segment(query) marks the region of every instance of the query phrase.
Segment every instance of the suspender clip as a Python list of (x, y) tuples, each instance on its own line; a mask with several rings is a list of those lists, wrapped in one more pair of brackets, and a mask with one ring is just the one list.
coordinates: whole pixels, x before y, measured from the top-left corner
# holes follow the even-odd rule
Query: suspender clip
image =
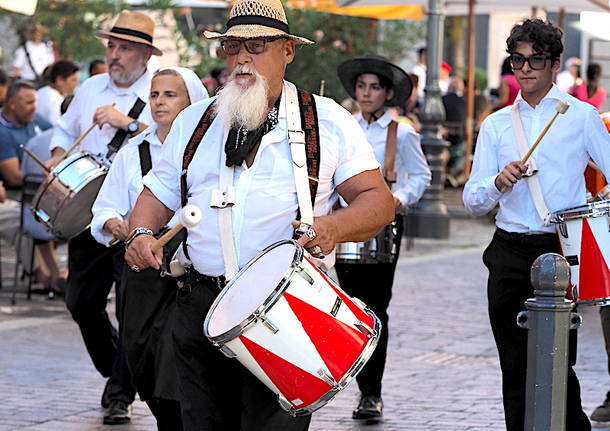
[(210, 206), (211, 208), (220, 209), (228, 207), (232, 207), (235, 203), (235, 188), (231, 185), (226, 191), (218, 190), (213, 190), (212, 193)]

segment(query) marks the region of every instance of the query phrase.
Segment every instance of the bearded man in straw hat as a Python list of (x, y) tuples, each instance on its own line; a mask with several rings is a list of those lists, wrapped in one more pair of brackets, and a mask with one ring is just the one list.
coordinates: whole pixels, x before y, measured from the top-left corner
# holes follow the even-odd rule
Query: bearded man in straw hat
[[(232, 9), (225, 34), (205, 32), (207, 39), (219, 39), (226, 55), (230, 78), (217, 97), (192, 105), (178, 116), (166, 141), (161, 160), (144, 179), (145, 186), (130, 217), (131, 238), (127, 247), (126, 259), (132, 270), (159, 266), (161, 255), (152, 251), (153, 235), (182, 205), (195, 204), (202, 210), (202, 222), (189, 230), (178, 260), (187, 268), (178, 291), (174, 330), (184, 429), (214, 431), (307, 430), (311, 415), (292, 417), (279, 406), (277, 396), (236, 360), (224, 356), (202, 333), (204, 317), (228, 280), (261, 250), (278, 241), (293, 238), (296, 230), (305, 233), (297, 241), (316, 257), (332, 267), (336, 242), (366, 240), (394, 218), (392, 197), (382, 178), (377, 161), (361, 129), (350, 114), (333, 101), (304, 92), (284, 80), (285, 68), (295, 57), (295, 44), (311, 44), (310, 40), (290, 34), (281, 0), (237, 0)], [(351, 205), (329, 214), (337, 195), (341, 195)], [(301, 164), (290, 154), (302, 150)], [(285, 402), (296, 408), (301, 401), (296, 398)], [(253, 284), (252, 289), (269, 288), (262, 282)], [(294, 126), (295, 113), (303, 119), (299, 126)], [(312, 220), (304, 226), (296, 220)], [(229, 318), (235, 313), (228, 312), (222, 316)]]
[[(50, 168), (57, 163), (71, 145), (94, 122), (97, 126), (82, 141), (77, 149), (110, 160), (118, 149), (130, 138), (146, 128), (152, 121), (148, 100), (152, 75), (146, 68), (151, 55), (162, 55), (161, 51), (153, 45), (154, 22), (143, 13), (122, 11), (110, 31), (99, 31), (96, 36), (107, 40), (106, 57), (109, 73), (97, 75), (88, 79), (76, 90), (74, 98), (68, 110), (60, 119), (50, 145), (53, 157), (46, 163)], [(129, 421), (135, 392), (122, 350), (117, 331), (111, 323), (105, 310), (108, 294), (114, 282), (117, 290), (117, 314), (118, 318), (122, 294), (119, 288), (124, 264), (124, 246), (121, 242), (109, 247), (99, 245), (88, 229), (69, 241), (69, 276), (66, 294), (66, 304), (74, 319), (79, 325), (86, 347), (97, 370), (105, 377), (109, 377), (102, 398), (102, 406), (106, 408), (103, 422), (107, 424), (117, 424)], [(118, 226), (113, 233), (118, 240), (123, 240), (128, 226), (126, 221), (123, 226)]]

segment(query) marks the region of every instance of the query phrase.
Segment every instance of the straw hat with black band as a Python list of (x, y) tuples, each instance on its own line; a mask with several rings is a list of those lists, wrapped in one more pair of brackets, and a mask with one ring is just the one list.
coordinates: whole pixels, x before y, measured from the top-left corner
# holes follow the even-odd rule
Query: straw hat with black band
[(412, 91), (413, 85), (409, 76), (404, 70), (390, 62), (387, 58), (377, 55), (366, 55), (368, 56), (348, 60), (342, 63), (338, 67), (338, 74), (341, 82), (348, 94), (355, 100), (355, 86), (357, 77), (363, 74), (373, 74), (384, 77), (392, 83), (393, 96), (390, 100), (386, 101), (385, 106), (396, 106), (404, 104), (409, 97)]
[(159, 56), (163, 55), (162, 51), (153, 45), (154, 21), (144, 13), (128, 11), (122, 11), (119, 15), (113, 27), (108, 31), (99, 31), (95, 33), (98, 37), (107, 39), (111, 38), (115, 38), (150, 46), (153, 54)]
[(229, 19), (226, 26), (226, 32), (221, 34), (216, 32), (204, 31), (204, 38), (212, 40), (230, 38), (245, 39), (282, 37), (290, 39), (299, 44), (313, 44), (314, 42), (305, 38), (290, 34), (289, 26), (281, 0), (236, 0), (230, 12)]

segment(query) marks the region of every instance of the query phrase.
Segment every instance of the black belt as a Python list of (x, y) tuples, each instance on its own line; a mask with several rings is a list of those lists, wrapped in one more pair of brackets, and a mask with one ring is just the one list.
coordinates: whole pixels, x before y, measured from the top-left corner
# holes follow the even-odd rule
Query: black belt
[(209, 287), (215, 286), (218, 291), (222, 290), (226, 284), (226, 279), (224, 275), (218, 276), (211, 276), (202, 274), (192, 268), (186, 268), (186, 272), (183, 276), (179, 277), (179, 281), (181, 281), (186, 285), (192, 286), (198, 283), (202, 283)]
[(500, 228), (496, 228), (495, 235), (507, 241), (522, 244), (538, 244), (557, 241), (557, 234), (555, 233), (529, 234), (512, 232), (508, 232)]

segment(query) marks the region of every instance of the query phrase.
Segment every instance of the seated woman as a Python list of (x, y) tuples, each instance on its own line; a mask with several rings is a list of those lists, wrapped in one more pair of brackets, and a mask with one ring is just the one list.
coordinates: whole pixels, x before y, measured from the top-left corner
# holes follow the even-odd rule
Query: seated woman
[[(128, 364), (141, 400), (146, 402), (157, 420), (157, 429), (171, 431), (182, 430), (177, 377), (173, 360), (171, 317), (175, 306), (176, 282), (171, 276), (161, 277), (158, 270), (148, 269), (137, 273), (127, 268), (123, 274), (124, 302), (121, 307), (122, 331), (118, 339), (124, 343)], [(185, 108), (191, 104), (208, 97), (207, 91), (195, 73), (188, 69), (177, 67), (163, 68), (153, 76), (149, 101), (154, 124), (129, 142), (116, 156), (92, 209), (94, 215), (91, 227), (92, 234), (98, 242), (107, 245), (117, 240), (124, 241), (128, 238), (128, 217), (143, 187), (142, 178), (151, 167), (160, 160), (162, 146), (177, 115)]]

